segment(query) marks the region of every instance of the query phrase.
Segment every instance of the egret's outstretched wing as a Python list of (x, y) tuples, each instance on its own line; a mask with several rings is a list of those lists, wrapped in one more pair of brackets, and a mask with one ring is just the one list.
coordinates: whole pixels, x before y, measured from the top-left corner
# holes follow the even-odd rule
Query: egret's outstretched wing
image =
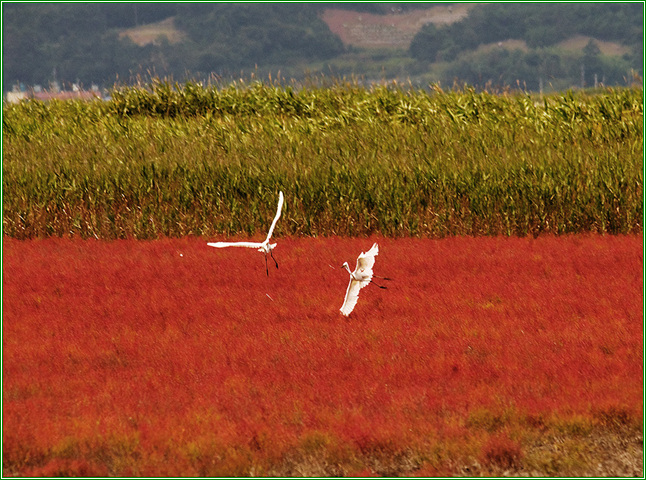
[(366, 282), (362, 282), (362, 287), (369, 283), (372, 276), (372, 270), (374, 266), (375, 262), (375, 256), (378, 255), (378, 246), (375, 242), (370, 250), (365, 253), (362, 252), (357, 259), (357, 263), (355, 271), (363, 275), (370, 277)]
[(278, 205), (277, 212), (270, 227), (266, 240), (267, 241), (270, 239), (276, 224), (280, 217), (284, 201), (283, 191), (279, 191), (279, 200)]
[(340, 310), (344, 316), (348, 316), (352, 311), (356, 305), (358, 300), (359, 292), (362, 287), (361, 282), (351, 279), (347, 288), (345, 297), (344, 302)]
[(260, 248), (264, 245), (262, 243), (252, 242), (211, 242), (206, 245), (217, 248), (234, 247)]

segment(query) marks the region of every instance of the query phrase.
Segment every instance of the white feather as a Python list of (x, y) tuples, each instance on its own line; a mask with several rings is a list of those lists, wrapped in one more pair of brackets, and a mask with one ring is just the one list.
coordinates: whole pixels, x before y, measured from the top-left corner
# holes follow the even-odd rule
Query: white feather
[(378, 246), (375, 242), (369, 251), (365, 253), (363, 252), (358, 256), (355, 271), (350, 271), (348, 263), (344, 262), (343, 267), (350, 273), (350, 280), (346, 292), (344, 302), (340, 310), (344, 316), (348, 316), (353, 310), (358, 300), (359, 291), (371, 282), (373, 275), (373, 267), (375, 263), (375, 256), (378, 255)]

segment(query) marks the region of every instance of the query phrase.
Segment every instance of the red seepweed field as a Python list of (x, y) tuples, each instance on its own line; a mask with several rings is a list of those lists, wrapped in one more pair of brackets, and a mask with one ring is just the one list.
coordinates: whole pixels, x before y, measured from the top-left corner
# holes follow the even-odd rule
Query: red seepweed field
[[(111, 475), (116, 476), (345, 475), (643, 475), (643, 236), (629, 236), (593, 235), (425, 239), (361, 238), (279, 238), (267, 278), (263, 255), (248, 249), (212, 249), (200, 238), (101, 241), (60, 239), (3, 240), (3, 476)], [(339, 313), (348, 280), (342, 261), (355, 265), (357, 255), (377, 241), (380, 248), (374, 273), (392, 278), (386, 291), (367, 286), (349, 319)]]

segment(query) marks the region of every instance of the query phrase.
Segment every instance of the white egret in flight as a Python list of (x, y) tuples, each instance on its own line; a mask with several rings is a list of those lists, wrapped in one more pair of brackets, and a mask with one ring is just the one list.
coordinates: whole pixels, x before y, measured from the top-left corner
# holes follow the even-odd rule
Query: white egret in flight
[(236, 247), (241, 247), (254, 248), (261, 252), (265, 252), (266, 270), (268, 276), (267, 255), (269, 253), (274, 261), (277, 269), (279, 265), (273, 256), (272, 250), (278, 245), (276, 243), (270, 244), (269, 241), (277, 222), (280, 217), (284, 200), (283, 192), (280, 190), (277, 212), (270, 227), (267, 237), (263, 242), (211, 242), (206, 244), (215, 248)]
[[(378, 246), (376, 242), (367, 253), (362, 253), (358, 256), (355, 270), (351, 272), (347, 261), (341, 266), (346, 269), (350, 275), (350, 281), (346, 291), (344, 302), (340, 310), (344, 316), (349, 316), (358, 301), (359, 291), (370, 283), (374, 275), (372, 270), (375, 262), (375, 256), (378, 255)], [(380, 288), (384, 289), (387, 287), (374, 284)], [(387, 280), (391, 280), (386, 277), (378, 277)]]

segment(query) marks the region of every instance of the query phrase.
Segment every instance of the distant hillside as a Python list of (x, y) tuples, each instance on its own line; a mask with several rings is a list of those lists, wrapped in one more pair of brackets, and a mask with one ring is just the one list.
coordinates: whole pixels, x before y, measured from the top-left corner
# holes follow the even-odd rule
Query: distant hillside
[[(507, 86), (517, 84), (534, 91), (547, 84), (562, 88), (595, 86), (600, 83), (607, 85), (626, 85), (643, 72), (643, 3), (504, 3), (480, 4), (469, 10), (469, 15), (460, 21), (445, 26), (425, 25), (411, 42), (409, 54), (419, 62), (428, 65), (447, 63), (443, 73), (445, 77), (473, 85)], [(502, 43), (509, 40), (522, 41), (529, 49), (509, 49)], [(479, 46), (497, 42), (500, 48), (474, 54)], [(586, 37), (589, 41), (580, 48), (573, 48), (580, 37)], [(621, 51), (625, 52), (620, 55), (608, 54)]]
[(9, 90), (18, 83), (27, 86), (39, 84), (46, 88), (52, 82), (110, 87), (116, 82), (127, 83), (156, 76), (181, 80), (230, 79), (244, 77), (264, 78), (270, 75), (298, 79), (320, 75), (363, 77), (367, 81), (408, 80), (421, 85), (436, 82), (450, 85), (454, 82), (497, 87), (522, 85), (528, 89), (592, 86), (596, 84), (623, 85), (643, 74), (643, 3), (579, 3), (573, 4), (491, 3), (174, 3), (3, 3), (3, 91)]

